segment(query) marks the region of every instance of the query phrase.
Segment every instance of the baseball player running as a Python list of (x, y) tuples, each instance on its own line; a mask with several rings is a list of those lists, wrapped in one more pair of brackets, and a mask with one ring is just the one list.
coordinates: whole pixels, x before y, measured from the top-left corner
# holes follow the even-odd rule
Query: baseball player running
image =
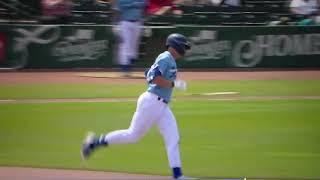
[(148, 88), (146, 92), (142, 93), (138, 99), (136, 110), (134, 114), (129, 128), (125, 130), (118, 130), (96, 137), (93, 133), (89, 133), (85, 139), (82, 147), (81, 154), (83, 159), (87, 159), (96, 148), (103, 146), (110, 146), (116, 144), (121, 144), (134, 143), (144, 136), (153, 125), (156, 124), (164, 140), (170, 167), (172, 168), (173, 178), (176, 179), (191, 179), (182, 175), (180, 155), (179, 144), (179, 133), (176, 120), (168, 104), (170, 103), (172, 92), (174, 87), (181, 90), (186, 90), (186, 82), (181, 80), (176, 80), (177, 70), (176, 60), (177, 60), (184, 56), (186, 50), (190, 49), (190, 45), (185, 36), (176, 33), (168, 36), (166, 42), (167, 51), (164, 52), (159, 55), (150, 69), (145, 72)]

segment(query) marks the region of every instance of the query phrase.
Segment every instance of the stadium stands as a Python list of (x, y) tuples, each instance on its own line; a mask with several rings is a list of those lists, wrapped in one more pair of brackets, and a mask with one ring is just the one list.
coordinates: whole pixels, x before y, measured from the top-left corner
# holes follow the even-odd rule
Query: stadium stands
[(77, 2), (73, 4), (73, 8), (71, 20), (71, 23), (76, 24), (107, 24), (111, 22), (112, 13), (111, 11), (111, 7), (109, 3), (100, 1), (92, 2), (94, 1), (77, 1)]
[(0, 3), (0, 23), (37, 23), (37, 17), (39, 14), (35, 8), (30, 6), (26, 4), (21, 1), (5, 0), (1, 0)]
[[(184, 12), (180, 15), (174, 15), (170, 14), (168, 15), (150, 16), (146, 18), (146, 24), (153, 25), (167, 25), (186, 24), (209, 25), (223, 25), (230, 26), (253, 25), (266, 25), (273, 21), (277, 21), (285, 19), (289, 24), (294, 24), (304, 17), (293, 15), (289, 12), (288, 3), (286, 0), (270, 0), (266, 1), (262, 0), (243, 0), (241, 7), (215, 6), (202, 4), (196, 5), (189, 5), (179, 4), (176, 6)], [(112, 15), (111, 4), (107, 1), (83, 0), (74, 1), (70, 23), (77, 24), (106, 24), (111, 23)], [(40, 16), (35, 9), (23, 3), (23, 1), (3, 0), (0, 3), (0, 22), (9, 23), (18, 23), (25, 22), (36, 23)]]

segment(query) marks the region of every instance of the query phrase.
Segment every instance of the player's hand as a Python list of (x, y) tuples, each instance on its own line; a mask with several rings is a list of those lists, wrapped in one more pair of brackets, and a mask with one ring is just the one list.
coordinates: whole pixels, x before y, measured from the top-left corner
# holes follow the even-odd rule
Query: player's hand
[(180, 80), (175, 80), (174, 83), (174, 87), (180, 90), (185, 91), (186, 91), (187, 87), (187, 85), (186, 81)]

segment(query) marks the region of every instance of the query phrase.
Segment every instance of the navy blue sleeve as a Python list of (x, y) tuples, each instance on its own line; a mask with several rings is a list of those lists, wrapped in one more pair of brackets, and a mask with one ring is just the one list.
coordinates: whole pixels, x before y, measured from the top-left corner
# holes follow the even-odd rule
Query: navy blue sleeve
[(155, 76), (154, 74), (155, 77), (159, 76), (163, 75), (162, 74), (159, 69), (159, 67), (157, 67), (153, 70), (155, 71)]
[(156, 67), (149, 69), (147, 73), (146, 74), (147, 80), (149, 83), (153, 81), (157, 76), (162, 76), (161, 70), (160, 72), (158, 65), (157, 67), (156, 65)]

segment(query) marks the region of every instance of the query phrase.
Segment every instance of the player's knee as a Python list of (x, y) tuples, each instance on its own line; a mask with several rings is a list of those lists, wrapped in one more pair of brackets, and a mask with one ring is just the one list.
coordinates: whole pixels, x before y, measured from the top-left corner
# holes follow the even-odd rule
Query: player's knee
[(132, 132), (131, 135), (131, 139), (130, 137), (131, 143), (135, 143), (139, 141), (143, 135), (143, 134), (136, 132)]
[(179, 137), (175, 137), (177, 138), (173, 138), (169, 143), (169, 146), (172, 148), (177, 148), (175, 147), (179, 146), (180, 142), (180, 138)]
[(180, 136), (178, 135), (174, 136), (172, 138), (172, 144), (179, 144), (180, 142)]

